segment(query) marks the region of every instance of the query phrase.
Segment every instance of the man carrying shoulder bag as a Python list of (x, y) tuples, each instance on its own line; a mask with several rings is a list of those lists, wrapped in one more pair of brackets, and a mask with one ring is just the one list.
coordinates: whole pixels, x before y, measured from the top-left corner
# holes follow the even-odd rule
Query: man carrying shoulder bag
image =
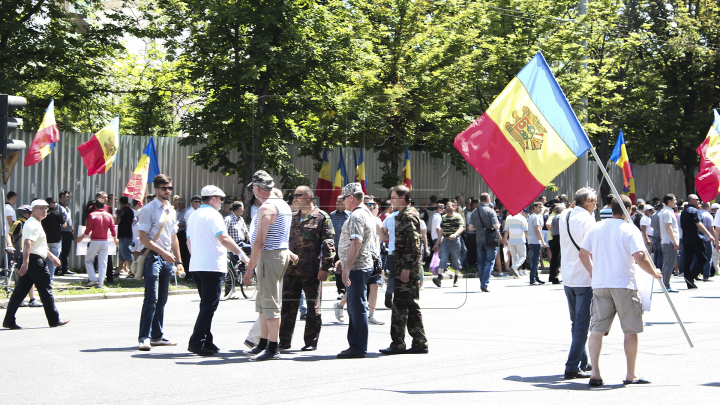
[[(481, 290), (488, 293), (489, 278), (495, 263), (498, 247), (501, 242), (499, 234), (500, 223), (496, 213), (489, 205), (490, 201), (490, 197), (488, 193), (482, 193), (479, 199), (481, 203), (471, 216), (470, 230), (476, 230), (477, 260), (478, 278), (479, 276), (481, 284)], [(490, 241), (487, 240), (488, 230), (491, 230), (490, 235)]]

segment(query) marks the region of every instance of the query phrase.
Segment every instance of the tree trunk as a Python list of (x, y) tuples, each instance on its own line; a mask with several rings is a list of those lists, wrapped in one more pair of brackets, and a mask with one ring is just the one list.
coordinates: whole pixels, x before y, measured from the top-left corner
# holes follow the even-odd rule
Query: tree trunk
[(696, 194), (695, 181), (695, 174), (696, 164), (692, 163), (687, 163), (683, 166), (682, 171), (684, 176), (685, 190), (685, 196), (678, 196), (678, 199), (682, 199), (685, 200), (686, 196), (690, 194)]

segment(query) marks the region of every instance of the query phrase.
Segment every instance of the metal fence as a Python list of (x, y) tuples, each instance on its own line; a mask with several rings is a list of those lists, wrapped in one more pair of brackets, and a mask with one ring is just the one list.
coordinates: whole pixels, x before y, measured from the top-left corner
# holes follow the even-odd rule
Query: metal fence
[[(35, 198), (58, 197), (60, 190), (67, 190), (72, 194), (69, 206), (77, 230), (84, 204), (102, 190), (119, 197), (149, 140), (147, 137), (121, 136), (117, 159), (109, 173), (87, 177), (86, 169), (76, 148), (93, 135), (88, 133), (63, 133), (53, 152), (41, 162), (28, 168), (23, 166), (24, 152), (17, 164), (3, 192), (14, 191), (18, 194), (17, 206), (28, 203)], [(240, 195), (242, 179), (235, 175), (214, 173), (194, 165), (188, 158), (199, 147), (183, 147), (178, 144), (179, 138), (156, 138), (155, 143), (161, 172), (173, 178), (175, 193), (189, 200), (192, 195), (198, 194), (204, 185), (213, 184), (221, 188), (229, 195)], [(469, 166), (470, 175), (465, 176), (450, 165), (450, 159), (433, 159), (426, 152), (410, 151), (414, 199), (419, 201), (435, 194), (438, 198), (451, 197), (461, 194), (467, 197), (477, 196), (484, 191), (493, 194), (479, 174)], [(683, 175), (670, 165), (633, 165), (637, 197), (647, 199), (671, 192), (681, 196), (685, 194)], [(377, 163), (377, 152), (365, 149), (364, 155), (368, 193), (385, 198), (387, 191), (375, 184), (383, 173)], [(314, 187), (319, 174), (314, 171), (312, 158), (299, 156), (296, 148), (290, 147), (289, 153), (296, 167), (309, 177)], [(553, 181), (560, 191), (546, 194), (550, 196), (562, 194), (573, 195), (575, 168), (571, 166)], [(350, 181), (355, 177), (353, 149), (342, 149)], [(339, 148), (328, 152), (332, 174), (339, 162)], [(590, 175), (590, 186), (598, 187), (596, 163), (591, 161), (589, 165)], [(620, 169), (613, 164), (609, 171), (616, 185), (621, 186), (622, 176)], [(16, 137), (31, 145), (33, 133), (19, 132)], [(76, 267), (82, 265), (72, 250), (71, 255), (71, 266)], [(148, 184), (148, 193), (153, 193), (153, 186)]]

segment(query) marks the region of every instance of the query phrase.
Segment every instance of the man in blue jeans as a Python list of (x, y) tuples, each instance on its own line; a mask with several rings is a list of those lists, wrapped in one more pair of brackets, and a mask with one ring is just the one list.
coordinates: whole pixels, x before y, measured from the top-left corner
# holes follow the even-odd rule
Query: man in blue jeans
[(152, 346), (174, 346), (178, 344), (163, 337), (164, 308), (167, 301), (169, 284), (173, 273), (173, 265), (176, 265), (179, 271), (185, 271), (180, 258), (179, 244), (177, 239), (178, 223), (175, 210), (169, 202), (173, 189), (170, 177), (160, 173), (153, 180), (154, 187), (157, 194), (155, 199), (149, 203), (141, 210), (138, 220), (138, 226), (140, 242), (150, 251), (145, 260), (143, 273), (145, 289), (139, 329), (139, 351), (149, 351)]
[(541, 249), (547, 247), (542, 234), (542, 228), (545, 222), (543, 217), (541, 214), (543, 207), (542, 202), (535, 202), (529, 208), (531, 214), (528, 219), (528, 258), (530, 269), (530, 285), (536, 285), (545, 284), (538, 278), (538, 266), (541, 259)]
[[(486, 230), (495, 229), (495, 232), (499, 232), (500, 224), (494, 209), (489, 206), (490, 202), (490, 197), (488, 193), (482, 193), (479, 198), (480, 204), (477, 209), (473, 212), (470, 218), (469, 231), (476, 230), (476, 238), (477, 262), (478, 275), (481, 283), (481, 291), (485, 292), (489, 292), (488, 288), (490, 275), (494, 266), (497, 254), (498, 247), (486, 246)], [(502, 243), (502, 237), (499, 242)]]
[(373, 230), (376, 225), (373, 215), (363, 203), (364, 195), (360, 183), (351, 183), (343, 187), (341, 197), (347, 211), (351, 213), (349, 217), (342, 226), (338, 247), (339, 260), (336, 265), (336, 273), (342, 271), (342, 280), (347, 289), (347, 309), (349, 317), (349, 326), (347, 336), (349, 348), (338, 354), (337, 358), (366, 358), (368, 340), (367, 287), (373, 268), (373, 261), (371, 253), (371, 245), (374, 241), (374, 234)]
[(439, 252), (440, 260), (438, 275), (433, 281), (437, 287), (441, 287), (442, 273), (448, 268), (448, 261), (453, 261), (451, 263), (455, 273), (453, 287), (459, 287), (458, 278), (459, 272), (462, 267), (461, 252), (462, 245), (460, 236), (465, 229), (463, 216), (456, 212), (457, 203), (454, 199), (448, 201), (445, 206), (445, 214), (442, 218), (440, 227), (437, 231), (438, 238), (433, 250)]
[(572, 341), (565, 368), (565, 379), (590, 378), (589, 372), (592, 367), (589, 362), (586, 346), (590, 321), (590, 307), (593, 295), (592, 288), (592, 279), (579, 258), (580, 246), (585, 236), (596, 224), (592, 214), (597, 204), (597, 195), (591, 188), (582, 188), (575, 193), (574, 208), (564, 210), (559, 219), (559, 233), (561, 249), (561, 266), (563, 273), (563, 284), (568, 304), (571, 321)]

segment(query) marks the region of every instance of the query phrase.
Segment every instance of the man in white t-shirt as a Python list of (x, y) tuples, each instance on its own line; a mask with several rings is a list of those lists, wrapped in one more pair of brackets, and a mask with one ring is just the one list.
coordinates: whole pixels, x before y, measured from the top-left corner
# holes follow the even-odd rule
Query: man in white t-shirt
[(215, 186), (209, 185), (203, 188), (201, 192), (202, 204), (187, 221), (187, 246), (191, 254), (189, 270), (192, 274), (200, 297), (200, 304), (199, 313), (188, 346), (188, 351), (203, 356), (211, 356), (219, 351), (218, 347), (214, 345), (211, 330), (212, 319), (219, 303), (222, 281), (227, 271), (227, 249), (240, 256), (246, 264), (249, 260), (229, 235), (222, 216), (218, 211), (222, 206), (222, 200), (225, 195), (222, 190)]
[(13, 190), (7, 193), (6, 203), (4, 209), (4, 215), (6, 220), (5, 223), (5, 235), (8, 235), (13, 224), (17, 219), (15, 211), (13, 207), (17, 200), (17, 195)]
[[(638, 294), (635, 272), (639, 268), (658, 279), (662, 277), (661, 272), (654, 268), (639, 230), (631, 223), (626, 222), (622, 208), (616, 198), (612, 201), (612, 218), (597, 224), (586, 236), (582, 243), (580, 259), (592, 278), (593, 300), (592, 319), (590, 327), (589, 349), (592, 365), (589, 386), (602, 386), (603, 382), (600, 373), (599, 360), (604, 334), (609, 331), (617, 313), (624, 335), (624, 347), (627, 360), (627, 372), (623, 384), (647, 384), (651, 381), (636, 376), (635, 369), (638, 347), (638, 333), (643, 332), (643, 311), (642, 302)], [(624, 206), (629, 209), (632, 204), (628, 196), (620, 196)]]
[(643, 238), (647, 246), (650, 252), (652, 246), (653, 230), (651, 220), (654, 210), (651, 204), (647, 204), (644, 209), (644, 214), (640, 220), (640, 227)]
[(441, 229), (442, 217), (444, 213), (444, 208), (445, 208), (443, 203), (438, 203), (435, 208), (436, 208), (435, 212), (432, 217), (430, 225), (431, 239), (430, 244), (434, 247), (438, 238), (438, 230), (442, 231)]
[(678, 219), (674, 211), (677, 201), (674, 194), (669, 194), (663, 197), (663, 202), (665, 206), (660, 213), (661, 246), (663, 254), (663, 263), (662, 268), (663, 282), (668, 292), (677, 292), (679, 291), (670, 287), (670, 279), (678, 258), (678, 252), (680, 247), (679, 240), (679, 224)]
[(511, 268), (515, 279), (519, 278), (519, 270), (526, 259), (526, 250), (525, 245), (528, 232), (528, 223), (526, 217), (529, 213), (529, 209), (524, 209), (523, 211), (515, 215), (508, 217), (505, 221), (505, 227), (504, 242), (511, 254), (512, 266)]
[(561, 265), (563, 276), (563, 283), (571, 320), (572, 341), (565, 367), (565, 379), (590, 378), (587, 372), (591, 367), (586, 349), (586, 345), (591, 316), (590, 310), (592, 298), (591, 278), (579, 259), (580, 246), (586, 235), (596, 224), (593, 214), (597, 204), (597, 196), (594, 190), (588, 187), (579, 189), (575, 194), (573, 205), (561, 213), (558, 219), (558, 223), (561, 251)]

